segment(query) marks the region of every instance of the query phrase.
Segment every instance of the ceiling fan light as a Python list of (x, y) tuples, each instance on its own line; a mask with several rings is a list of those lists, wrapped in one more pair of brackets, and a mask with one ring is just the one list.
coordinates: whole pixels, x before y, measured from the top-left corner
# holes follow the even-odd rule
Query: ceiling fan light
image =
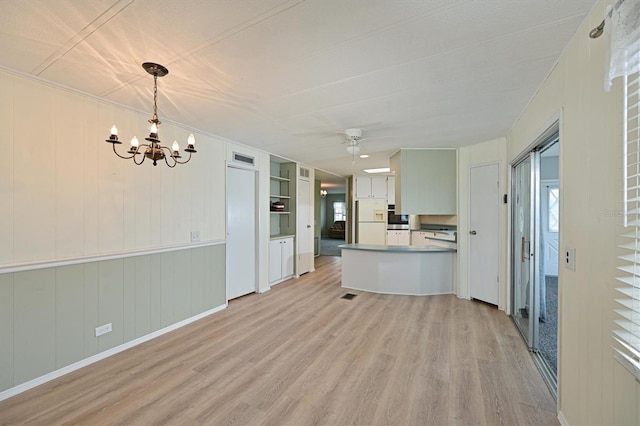
[(358, 154), (360, 151), (360, 147), (357, 145), (352, 144), (352, 145), (347, 146), (347, 148), (346, 149), (349, 154)]

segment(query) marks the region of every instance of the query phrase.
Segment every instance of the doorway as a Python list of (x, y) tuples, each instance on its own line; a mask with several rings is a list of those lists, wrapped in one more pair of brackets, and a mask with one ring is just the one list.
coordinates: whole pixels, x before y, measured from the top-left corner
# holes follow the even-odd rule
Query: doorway
[(511, 233), (512, 259), (511, 315), (523, 337), (552, 393), (557, 394), (558, 326), (558, 270), (561, 197), (559, 175), (559, 134), (557, 125), (541, 139), (541, 143), (523, 157), (512, 167), (512, 228)]
[(227, 300), (229, 300), (257, 291), (256, 256), (257, 219), (256, 198), (256, 180), (257, 172), (252, 169), (247, 169), (231, 166), (227, 166), (227, 225), (226, 248), (226, 284)]

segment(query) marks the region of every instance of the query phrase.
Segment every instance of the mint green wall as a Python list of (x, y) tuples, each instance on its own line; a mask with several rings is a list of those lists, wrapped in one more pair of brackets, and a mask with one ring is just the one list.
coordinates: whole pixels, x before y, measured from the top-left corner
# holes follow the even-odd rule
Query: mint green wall
[[(122, 344), (203, 312), (225, 304), (225, 244), (74, 265), (12, 273), (0, 274), (0, 392)], [(113, 332), (95, 338), (95, 327), (112, 322)]]

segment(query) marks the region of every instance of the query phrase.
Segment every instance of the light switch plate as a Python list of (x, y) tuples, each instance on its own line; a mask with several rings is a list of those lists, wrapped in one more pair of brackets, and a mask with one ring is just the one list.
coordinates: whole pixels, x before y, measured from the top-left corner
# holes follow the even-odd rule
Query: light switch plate
[(570, 246), (566, 245), (568, 246), (565, 246), (564, 255), (564, 263), (565, 267), (573, 271), (576, 271), (576, 250), (574, 247)]
[(200, 231), (191, 231), (190, 236), (191, 242), (199, 242), (200, 240)]

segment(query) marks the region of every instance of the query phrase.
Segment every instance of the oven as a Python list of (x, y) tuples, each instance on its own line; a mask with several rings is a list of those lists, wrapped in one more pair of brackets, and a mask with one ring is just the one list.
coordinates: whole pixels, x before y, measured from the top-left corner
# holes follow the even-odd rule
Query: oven
[(388, 207), (387, 222), (387, 230), (409, 230), (409, 215), (395, 214), (395, 205), (389, 203)]

